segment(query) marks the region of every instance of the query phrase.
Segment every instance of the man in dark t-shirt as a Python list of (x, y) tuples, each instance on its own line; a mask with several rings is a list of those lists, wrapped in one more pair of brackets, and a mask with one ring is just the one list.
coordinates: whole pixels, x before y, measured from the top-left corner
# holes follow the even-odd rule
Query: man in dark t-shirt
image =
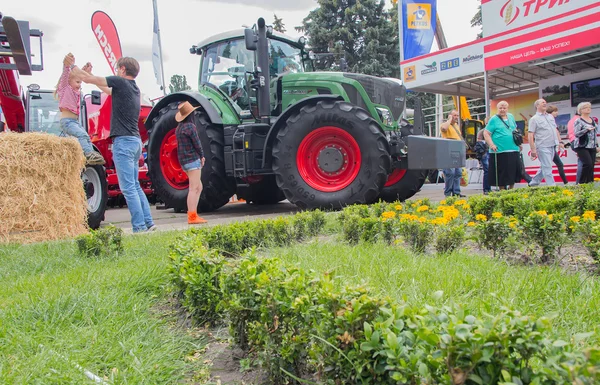
[(140, 91), (135, 81), (139, 71), (139, 63), (132, 57), (121, 57), (117, 63), (117, 76), (101, 77), (95, 76), (76, 67), (72, 70), (83, 82), (96, 85), (103, 91), (112, 96), (112, 108), (110, 132), (110, 136), (113, 142), (113, 159), (117, 173), (119, 186), (125, 198), (130, 212), (133, 232), (154, 231), (156, 227), (151, 216), (148, 200), (138, 181), (139, 162), (142, 152), (142, 144), (139, 131), (138, 122), (141, 106)]

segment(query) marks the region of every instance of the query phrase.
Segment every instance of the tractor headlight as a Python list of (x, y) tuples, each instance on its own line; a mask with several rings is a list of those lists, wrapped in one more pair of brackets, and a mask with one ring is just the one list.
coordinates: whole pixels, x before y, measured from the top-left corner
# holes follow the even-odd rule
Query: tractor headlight
[(375, 107), (383, 124), (387, 126), (393, 126), (393, 122), (394, 120), (392, 115), (390, 111), (386, 108)]

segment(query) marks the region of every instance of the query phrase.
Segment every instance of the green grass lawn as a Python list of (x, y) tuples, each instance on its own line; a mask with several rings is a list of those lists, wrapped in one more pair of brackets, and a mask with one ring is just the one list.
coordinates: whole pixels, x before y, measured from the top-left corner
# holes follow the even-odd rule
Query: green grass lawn
[[(421, 255), (416, 256), (399, 247), (389, 247), (382, 244), (369, 245), (361, 244), (355, 247), (333, 240), (319, 240), (287, 248), (276, 249), (270, 254), (306, 269), (312, 269), (319, 272), (333, 271), (341, 282), (359, 284), (364, 282), (381, 293), (399, 300), (403, 299), (418, 306), (426, 304), (439, 304), (434, 298), (434, 292), (443, 291), (443, 303), (461, 303), (474, 314), (497, 313), (502, 306), (509, 306), (525, 314), (558, 316), (554, 322), (555, 331), (564, 339), (576, 333), (594, 331), (600, 322), (600, 283), (597, 278), (567, 272), (561, 268), (513, 265), (469, 252), (461, 252), (444, 256)], [(600, 344), (600, 334), (586, 342), (593, 344)]]
[(94, 383), (83, 374), (83, 369), (117, 384), (174, 384), (193, 377), (193, 373), (201, 371), (199, 360), (187, 359), (202, 348), (203, 342), (192, 338), (187, 331), (175, 327), (175, 317), (165, 304), (167, 300), (166, 256), (168, 245), (174, 237), (173, 232), (124, 238), (125, 253), (115, 258), (107, 259), (88, 259), (77, 256), (75, 245), (68, 241), (25, 246), (0, 246), (0, 356), (0, 384), (79, 384)]
[[(0, 246), (0, 380), (0, 384), (91, 384), (82, 368), (115, 384), (163, 384), (200, 383), (207, 370), (197, 354), (205, 345), (194, 330), (176, 327), (176, 315), (168, 305), (170, 286), (166, 273), (168, 246), (176, 237), (176, 232), (124, 237), (125, 253), (113, 258), (88, 259), (78, 256), (73, 242), (57, 242), (26, 246)], [(560, 268), (512, 265), (468, 252), (461, 252), (448, 256), (414, 255), (399, 247), (388, 247), (380, 244), (352, 246), (336, 241), (334, 235), (290, 247), (261, 252), (315, 271), (333, 271), (345, 283), (365, 283), (386, 295), (418, 305), (436, 302), (434, 293), (444, 291), (442, 302), (463, 303), (473, 313), (497, 312), (503, 304), (537, 316), (556, 314), (555, 328), (558, 334), (566, 338), (575, 333), (595, 330), (600, 318), (600, 284), (597, 278), (568, 272)], [(325, 232), (334, 233), (337, 229), (336, 221), (331, 216)], [(597, 335), (586, 342), (598, 344), (600, 340)]]

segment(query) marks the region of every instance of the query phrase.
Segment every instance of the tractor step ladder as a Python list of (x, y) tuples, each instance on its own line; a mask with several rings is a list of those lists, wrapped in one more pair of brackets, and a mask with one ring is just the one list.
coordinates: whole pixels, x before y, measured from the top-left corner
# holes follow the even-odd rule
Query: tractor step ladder
[(245, 145), (245, 135), (244, 128), (237, 128), (233, 136), (232, 152), (234, 177), (239, 178), (243, 178), (247, 176), (247, 163)]

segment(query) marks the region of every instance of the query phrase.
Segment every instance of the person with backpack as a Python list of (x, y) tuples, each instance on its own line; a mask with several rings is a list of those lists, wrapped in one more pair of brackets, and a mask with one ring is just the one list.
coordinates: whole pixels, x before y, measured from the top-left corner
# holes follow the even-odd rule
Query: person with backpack
[(577, 113), (580, 117), (574, 124), (574, 131), (575, 139), (573, 143), (573, 147), (582, 163), (582, 168), (581, 173), (577, 181), (578, 184), (594, 182), (594, 170), (596, 155), (598, 125), (591, 116), (591, 103), (587, 102), (581, 102), (577, 107)]

